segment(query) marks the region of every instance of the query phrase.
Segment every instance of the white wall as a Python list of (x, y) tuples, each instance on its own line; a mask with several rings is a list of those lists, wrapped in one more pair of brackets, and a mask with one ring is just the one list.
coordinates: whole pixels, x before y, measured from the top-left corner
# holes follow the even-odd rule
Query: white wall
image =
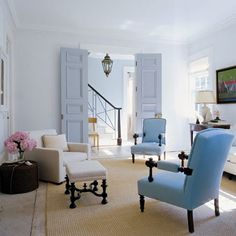
[[(205, 38), (197, 40), (189, 46), (189, 56), (193, 55), (202, 51), (210, 49), (211, 52), (210, 57), (210, 65), (212, 70), (211, 76), (213, 87), (216, 90), (216, 70), (219, 69), (236, 65), (236, 49), (235, 45), (236, 39), (236, 25), (232, 25), (226, 29), (219, 31)], [(215, 105), (215, 109), (218, 109), (220, 112), (220, 118), (229, 122), (232, 126), (232, 128), (236, 135), (236, 104), (219, 104)]]
[(189, 117), (188, 81), (187, 76), (187, 68), (186, 47), (171, 47), (166, 47), (165, 50), (160, 50), (162, 54), (162, 103), (163, 115), (167, 120), (167, 146), (168, 150), (185, 150), (190, 148), (190, 141), (188, 121)]
[(16, 89), (15, 94), (15, 130), (30, 130), (50, 128), (54, 128), (60, 131), (60, 54), (60, 46), (63, 46), (63, 42), (60, 41), (59, 37), (49, 37), (43, 33), (17, 32), (16, 42), (15, 65), (16, 76), (15, 77), (15, 85)]
[[(167, 120), (167, 141), (169, 150), (181, 150), (189, 147), (189, 140), (187, 114), (186, 110), (188, 103), (186, 98), (188, 85), (187, 82), (186, 59), (186, 51), (184, 46), (176, 46), (168, 44), (145, 44), (138, 42), (110, 42), (96, 43), (96, 39), (90, 40), (86, 40), (75, 35), (29, 31), (18, 31), (16, 39), (16, 50), (15, 63), (16, 79), (15, 83), (16, 91), (14, 103), (15, 103), (15, 130), (26, 130), (50, 128), (56, 128), (60, 133), (60, 64), (59, 57), (60, 47), (76, 47), (80, 46), (94, 52), (106, 52), (120, 54), (133, 54), (142, 52), (151, 53), (162, 53), (163, 67), (163, 101), (163, 115)], [(111, 89), (107, 85), (107, 89)]]

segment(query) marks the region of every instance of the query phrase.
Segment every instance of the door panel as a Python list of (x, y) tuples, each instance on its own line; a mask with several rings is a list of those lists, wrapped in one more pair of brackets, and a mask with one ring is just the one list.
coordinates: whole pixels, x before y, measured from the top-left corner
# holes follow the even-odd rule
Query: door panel
[(88, 125), (87, 121), (88, 117), (88, 87), (88, 78), (87, 74), (88, 66), (88, 54), (87, 50), (62, 48), (61, 51), (61, 108), (62, 120), (61, 124), (62, 128), (62, 132), (65, 133), (69, 142), (88, 142)]
[(161, 97), (162, 99), (161, 78), (161, 54), (138, 54), (135, 56), (136, 60), (136, 100), (135, 107), (136, 113), (135, 126), (135, 130), (139, 132), (143, 131), (142, 130), (142, 125), (143, 119), (148, 118), (155, 117), (155, 113), (162, 113), (162, 108), (161, 103), (162, 105)]

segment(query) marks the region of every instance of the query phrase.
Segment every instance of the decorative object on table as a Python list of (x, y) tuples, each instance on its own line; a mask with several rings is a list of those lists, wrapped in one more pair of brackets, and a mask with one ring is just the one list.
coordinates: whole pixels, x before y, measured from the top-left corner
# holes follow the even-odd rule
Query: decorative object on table
[(197, 116), (196, 120), (196, 124), (200, 124), (199, 118)]
[(217, 102), (218, 104), (227, 103), (236, 103), (236, 66), (226, 68), (217, 70), (216, 73), (216, 80)]
[(194, 123), (199, 124), (200, 124), (200, 118), (201, 118), (198, 113), (199, 112), (195, 111), (195, 114), (196, 122)]
[(216, 111), (215, 112), (215, 118), (216, 116), (215, 121), (217, 121), (222, 120), (218, 117), (220, 116), (220, 112), (218, 110)]
[(39, 184), (38, 183), (38, 167), (37, 162), (31, 161), (19, 161), (17, 162), (7, 163), (3, 163), (0, 167), (0, 180), (1, 192), (3, 193), (12, 194), (25, 193), (37, 189)]
[(155, 118), (158, 118), (156, 119), (161, 118), (162, 118), (162, 113), (155, 113)]
[(18, 154), (18, 161), (20, 161), (24, 160), (24, 152), (33, 150), (36, 146), (36, 142), (34, 139), (30, 138), (28, 133), (26, 132), (18, 131), (13, 134), (7, 139), (5, 140), (4, 144), (8, 153), (13, 154)]
[(106, 75), (108, 77), (112, 69), (113, 63), (113, 61), (111, 60), (109, 55), (108, 54), (107, 52), (106, 55), (102, 61), (102, 64), (104, 72)]
[(211, 120), (212, 120), (212, 115), (210, 109), (206, 104), (213, 104), (215, 103), (215, 99), (214, 92), (210, 90), (198, 90), (200, 91), (196, 91), (195, 102), (197, 104), (203, 104), (203, 106), (201, 108), (200, 113), (203, 118), (203, 122), (201, 123), (206, 123)]
[[(190, 233), (194, 233), (193, 210), (214, 199), (215, 216), (220, 216), (219, 205), (219, 189), (221, 182), (223, 171), (234, 137), (234, 135), (222, 129), (207, 129), (198, 133), (195, 138), (190, 154), (186, 155), (183, 151), (178, 156), (181, 161), (181, 166), (173, 162), (161, 161), (156, 162), (151, 159), (145, 163), (150, 169), (149, 176), (138, 180), (138, 193), (140, 197), (140, 208), (141, 212), (144, 212), (145, 197), (159, 200), (182, 208), (187, 210), (188, 228)], [(153, 175), (153, 168), (156, 167), (164, 171), (158, 171), (157, 174)], [(185, 168), (184, 159), (189, 159)], [(217, 143), (221, 145), (214, 145)]]

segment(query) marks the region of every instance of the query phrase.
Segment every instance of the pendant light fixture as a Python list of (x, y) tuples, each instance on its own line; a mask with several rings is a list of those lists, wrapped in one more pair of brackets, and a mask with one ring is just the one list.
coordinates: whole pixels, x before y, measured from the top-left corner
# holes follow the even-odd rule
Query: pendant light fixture
[(104, 72), (106, 75), (108, 77), (112, 69), (113, 61), (111, 60), (109, 55), (108, 54), (107, 52), (106, 55), (102, 61), (102, 64)]

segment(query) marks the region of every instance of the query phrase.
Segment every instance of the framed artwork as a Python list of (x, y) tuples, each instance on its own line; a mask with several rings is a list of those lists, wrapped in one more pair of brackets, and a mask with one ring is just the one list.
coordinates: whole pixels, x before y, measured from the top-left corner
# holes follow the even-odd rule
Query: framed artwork
[(217, 102), (218, 104), (227, 103), (236, 103), (236, 66), (226, 68), (217, 70), (216, 73), (216, 88)]

